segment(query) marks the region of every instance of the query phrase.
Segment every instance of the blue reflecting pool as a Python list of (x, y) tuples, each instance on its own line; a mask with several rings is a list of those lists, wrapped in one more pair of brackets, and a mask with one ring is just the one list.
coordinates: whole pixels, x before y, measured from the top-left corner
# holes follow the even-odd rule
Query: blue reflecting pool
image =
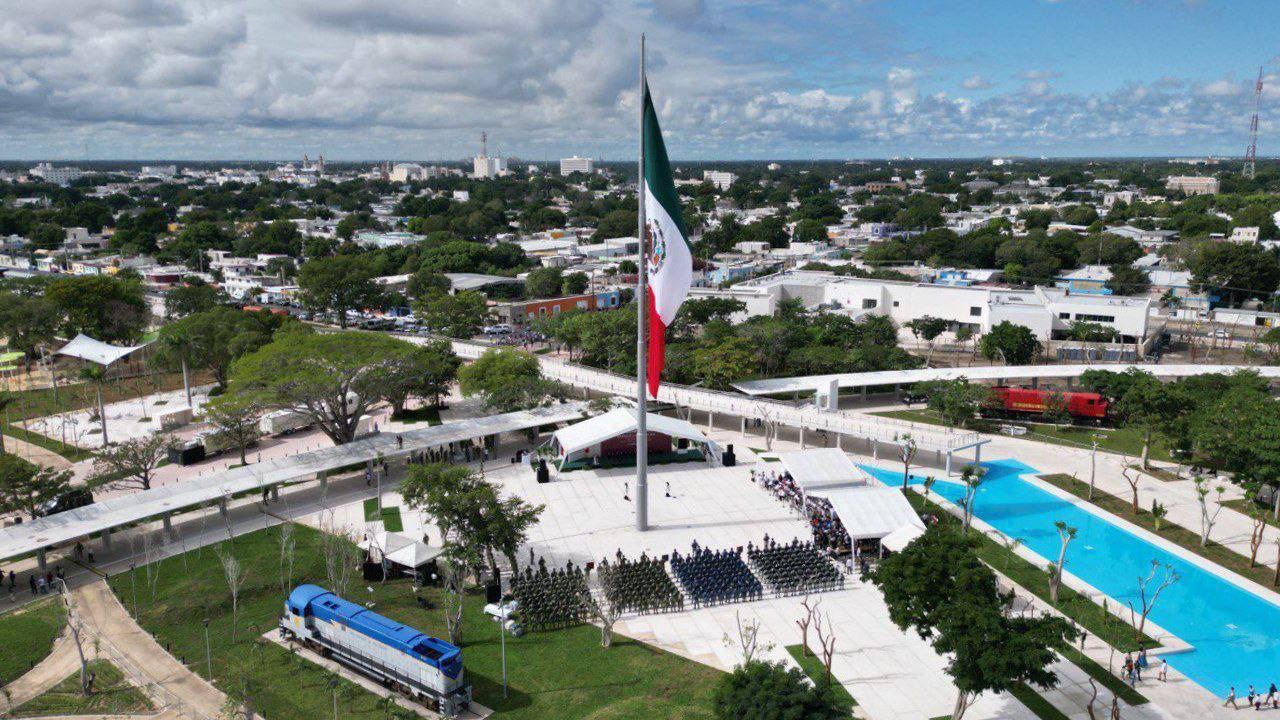
[[(1168, 663), (1216, 695), (1224, 696), (1232, 684), (1241, 695), (1250, 683), (1265, 690), (1273, 682), (1280, 683), (1280, 606), (1040, 488), (1021, 477), (1038, 471), (1014, 459), (985, 463), (987, 479), (977, 493), (973, 514), (1046, 559), (1056, 560), (1061, 545), (1054, 523), (1060, 520), (1080, 530), (1068, 550), (1066, 570), (1123, 604), (1131, 602), (1138, 608), (1137, 578), (1149, 574), (1152, 560), (1172, 564), (1182, 578), (1161, 595), (1149, 619), (1194, 646), (1194, 651), (1168, 655)], [(955, 502), (964, 497), (961, 483), (939, 480), (931, 491)], [(903, 471), (862, 466), (885, 485), (900, 486)], [(912, 476), (912, 484), (923, 479)]]

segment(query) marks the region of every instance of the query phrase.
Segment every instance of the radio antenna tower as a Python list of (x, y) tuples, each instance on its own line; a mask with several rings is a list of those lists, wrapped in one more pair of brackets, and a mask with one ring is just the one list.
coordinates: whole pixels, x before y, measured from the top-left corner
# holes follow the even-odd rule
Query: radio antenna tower
[(1260, 99), (1263, 88), (1263, 68), (1260, 66), (1255, 89), (1255, 102), (1250, 125), (1250, 141), (1245, 156), (1242, 174), (1245, 178), (1254, 179), (1256, 171), (1256, 149), (1259, 120)]
[(481, 136), (482, 146), (482, 150), (481, 157), (487, 157), (487, 131), (482, 131)]

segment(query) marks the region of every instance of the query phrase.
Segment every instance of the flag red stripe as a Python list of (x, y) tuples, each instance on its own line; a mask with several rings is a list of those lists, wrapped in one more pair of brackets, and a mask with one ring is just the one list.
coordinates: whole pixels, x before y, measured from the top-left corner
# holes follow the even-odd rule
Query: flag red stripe
[(648, 286), (646, 306), (648, 328), (647, 379), (650, 396), (656, 399), (665, 363), (665, 335), (666, 327), (657, 311), (652, 288)]

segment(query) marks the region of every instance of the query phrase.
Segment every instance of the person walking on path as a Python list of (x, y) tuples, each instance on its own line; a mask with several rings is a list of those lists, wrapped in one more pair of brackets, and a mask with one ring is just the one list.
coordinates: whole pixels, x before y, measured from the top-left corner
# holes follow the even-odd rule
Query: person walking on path
[(1161, 682), (1167, 682), (1167, 676), (1168, 666), (1167, 659), (1161, 658), (1157, 676)]
[(1228, 705), (1234, 709), (1238, 709), (1238, 705), (1236, 699), (1236, 694), (1234, 686), (1230, 686), (1229, 692), (1223, 705), (1223, 707), (1227, 707)]

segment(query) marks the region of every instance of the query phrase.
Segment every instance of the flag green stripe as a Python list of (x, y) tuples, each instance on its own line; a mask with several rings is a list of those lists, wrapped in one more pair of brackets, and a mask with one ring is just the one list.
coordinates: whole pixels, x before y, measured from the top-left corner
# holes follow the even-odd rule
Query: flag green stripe
[(683, 221), (682, 204), (676, 191), (664, 141), (646, 81), (644, 92), (644, 110), (643, 139), (645, 151), (645, 179), (648, 189), (676, 224), (683, 239), (688, 243), (688, 234)]

